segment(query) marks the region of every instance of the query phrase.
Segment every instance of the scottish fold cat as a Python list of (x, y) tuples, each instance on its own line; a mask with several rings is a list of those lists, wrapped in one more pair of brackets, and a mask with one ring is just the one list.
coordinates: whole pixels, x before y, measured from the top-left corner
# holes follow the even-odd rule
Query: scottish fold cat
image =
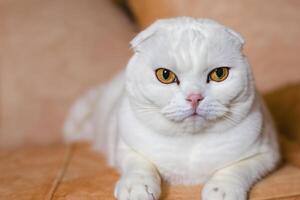
[(127, 66), (125, 71), (116, 76), (111, 82), (89, 91), (74, 104), (65, 125), (65, 136), (67, 141), (84, 140), (90, 140), (94, 147), (105, 153), (110, 164), (118, 168), (122, 175), (115, 188), (114, 196), (119, 200), (158, 200), (161, 192), (161, 181), (163, 180), (172, 184), (204, 184), (201, 196), (203, 200), (247, 200), (247, 192), (255, 182), (274, 168), (280, 159), (275, 130), (270, 117), (259, 94), (256, 90), (250, 67), (245, 56), (242, 51), (244, 40), (238, 33), (214, 21), (207, 19), (198, 19), (186, 17), (159, 20), (137, 35), (131, 42), (134, 53)]

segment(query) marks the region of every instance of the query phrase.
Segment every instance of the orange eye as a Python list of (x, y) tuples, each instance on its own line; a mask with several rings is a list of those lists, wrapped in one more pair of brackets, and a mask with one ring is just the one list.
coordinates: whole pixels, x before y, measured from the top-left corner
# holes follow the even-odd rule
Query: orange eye
[(176, 75), (171, 71), (167, 69), (163, 68), (160, 68), (155, 71), (157, 79), (161, 82), (165, 84), (170, 84), (176, 82), (178, 82)]
[(229, 74), (229, 68), (227, 67), (221, 67), (217, 68), (210, 72), (208, 79), (209, 80), (215, 81), (218, 82), (224, 81), (228, 76)]

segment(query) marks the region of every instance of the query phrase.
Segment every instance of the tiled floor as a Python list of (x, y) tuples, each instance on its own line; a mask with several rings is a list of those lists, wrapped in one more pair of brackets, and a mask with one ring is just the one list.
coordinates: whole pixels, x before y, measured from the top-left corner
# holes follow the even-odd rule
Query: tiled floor
[[(118, 178), (118, 173), (113, 169), (106, 166), (103, 156), (89, 150), (88, 146), (84, 144), (77, 144), (69, 147), (61, 145), (57, 145), (46, 147), (39, 147), (15, 150), (16, 151), (1, 151), (0, 156), (0, 199), (16, 199), (20, 200), (35, 199), (77, 200), (81, 199), (88, 200), (114, 200), (112, 196), (114, 185)], [(285, 165), (271, 175), (258, 183), (251, 192), (250, 197), (253, 200), (279, 199), (282, 200), (300, 200), (300, 169), (289, 165)], [(187, 187), (179, 186), (164, 186), (163, 193), (163, 199), (168, 200), (188, 200), (199, 199), (201, 186), (191, 186)]]

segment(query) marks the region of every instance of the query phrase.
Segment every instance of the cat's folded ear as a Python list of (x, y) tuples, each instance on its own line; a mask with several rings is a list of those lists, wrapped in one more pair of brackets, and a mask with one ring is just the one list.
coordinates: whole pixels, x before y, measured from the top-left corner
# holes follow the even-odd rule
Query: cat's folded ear
[(240, 47), (241, 49), (245, 43), (245, 41), (241, 34), (227, 27), (224, 29), (229, 33), (236, 39), (237, 39), (238, 43), (239, 41)]
[(147, 28), (138, 34), (137, 35), (130, 43), (131, 46), (136, 53), (138, 51), (141, 44), (145, 41), (150, 38), (161, 28), (162, 28), (164, 23), (165, 23), (164, 20), (157, 20), (151, 25)]
[[(156, 21), (151, 25), (147, 28), (138, 34), (130, 43), (130, 44), (132, 48), (135, 52), (138, 52), (140, 48), (143, 43), (144, 42), (155, 35), (159, 30), (178, 24), (182, 24), (182, 25), (190, 23), (194, 25), (200, 25), (199, 30), (203, 28), (202, 24), (205, 23), (212, 24), (216, 24), (220, 27), (220, 24), (212, 20), (204, 19), (200, 19), (201, 24), (200, 22), (199, 24), (194, 23), (195, 19), (187, 17), (177, 17), (179, 18), (169, 19), (161, 19)], [(242, 48), (245, 42), (243, 38), (240, 34), (229, 28), (221, 25), (238, 43), (241, 49)]]

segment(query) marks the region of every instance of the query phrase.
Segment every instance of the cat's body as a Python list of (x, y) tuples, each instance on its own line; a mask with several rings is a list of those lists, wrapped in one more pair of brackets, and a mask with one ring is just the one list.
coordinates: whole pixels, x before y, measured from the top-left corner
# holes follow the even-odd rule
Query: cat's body
[[(93, 142), (95, 147), (105, 152), (110, 163), (120, 169), (123, 175), (116, 187), (115, 195), (119, 200), (158, 199), (160, 192), (160, 177), (173, 184), (183, 184), (206, 183), (202, 195), (203, 199), (210, 200), (226, 199), (231, 200), (241, 200), (246, 198), (246, 193), (254, 182), (275, 167), (279, 159), (279, 155), (274, 127), (260, 97), (256, 92), (248, 64), (243, 55), (239, 53), (243, 42), (241, 37), (231, 30), (209, 20), (197, 20), (189, 18), (178, 18), (159, 22), (140, 34), (132, 43), (136, 53), (129, 63), (125, 74), (121, 73), (110, 83), (105, 86), (90, 91), (75, 104), (65, 127), (67, 140), (72, 141), (80, 139), (87, 139)], [(157, 80), (154, 74), (159, 66), (178, 66), (171, 70), (177, 73), (178, 82), (164, 85)], [(230, 73), (224, 83), (210, 81), (205, 79), (210, 71), (207, 66), (231, 66)], [(198, 94), (196, 106), (186, 96), (197, 93), (201, 93), (201, 100)], [(162, 34), (166, 41), (160, 39), (150, 41), (156, 35)], [(170, 49), (175, 48), (170, 52), (164, 54), (160, 46)], [(215, 55), (217, 51), (229, 54), (223, 57)], [(178, 24), (185, 34), (173, 33), (178, 30)], [(151, 52), (151, 48), (157, 48), (159, 53)], [(215, 30), (220, 31), (220, 35), (214, 35)], [(217, 48), (208, 45), (215, 42)], [(148, 70), (144, 65), (152, 65)], [(228, 40), (226, 44), (222, 44), (223, 40)], [(209, 52), (214, 52), (215, 60), (213, 56)], [(227, 49), (225, 45), (233, 46)], [(175, 41), (168, 44), (168, 40)], [(182, 38), (183, 43), (177, 39)], [(198, 37), (202, 40), (197, 41)]]

